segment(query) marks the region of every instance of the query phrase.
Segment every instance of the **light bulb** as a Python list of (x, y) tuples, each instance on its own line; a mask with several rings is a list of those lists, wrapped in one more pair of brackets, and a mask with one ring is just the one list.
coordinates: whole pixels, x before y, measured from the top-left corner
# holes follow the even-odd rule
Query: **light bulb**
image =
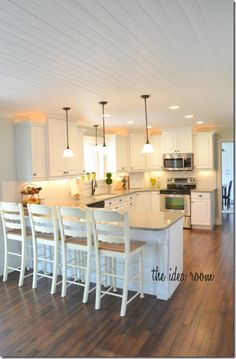
[(73, 151), (68, 147), (64, 150), (63, 155), (63, 157), (73, 157), (74, 155)]
[(100, 150), (100, 152), (103, 156), (107, 156), (108, 154), (108, 149), (106, 145), (104, 145), (106, 146), (102, 145), (99, 150)]
[(146, 143), (143, 147), (143, 148), (141, 152), (142, 153), (151, 153), (155, 152), (153, 147), (150, 143)]

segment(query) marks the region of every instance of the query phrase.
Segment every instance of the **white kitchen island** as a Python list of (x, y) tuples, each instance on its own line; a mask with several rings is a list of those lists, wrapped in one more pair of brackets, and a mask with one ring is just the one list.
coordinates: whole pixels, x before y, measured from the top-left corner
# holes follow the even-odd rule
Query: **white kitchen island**
[[(129, 213), (129, 218), (131, 239), (136, 240), (145, 241), (144, 252), (144, 293), (154, 295), (159, 299), (168, 300), (171, 296), (181, 281), (181, 275), (183, 271), (183, 214), (178, 211), (174, 212), (167, 212), (149, 209), (145, 204), (144, 210), (140, 210), (141, 206), (137, 206), (127, 209)], [(51, 201), (47, 204), (53, 205), (74, 206), (85, 207), (89, 204), (97, 201), (95, 197), (74, 201)], [(134, 282), (129, 282), (129, 290), (138, 290), (138, 284)], [(117, 287), (122, 288), (123, 283), (117, 280)], [(118, 275), (123, 266), (117, 265)], [(91, 276), (91, 281), (95, 283), (95, 274)], [(126, 211), (125, 207), (117, 210), (120, 211)], [(134, 274), (131, 269), (130, 278)], [(137, 269), (130, 266), (133, 270)], [(109, 198), (109, 195), (104, 198)], [(179, 277), (174, 280), (178, 276)]]
[[(129, 211), (129, 216), (131, 232), (131, 239), (136, 240), (144, 241), (147, 243), (144, 247), (144, 293), (154, 295), (159, 299), (168, 300), (171, 296), (181, 281), (183, 270), (183, 215), (178, 212), (146, 211), (137, 210), (135, 208)], [(129, 289), (138, 290), (136, 283), (131, 283)]]

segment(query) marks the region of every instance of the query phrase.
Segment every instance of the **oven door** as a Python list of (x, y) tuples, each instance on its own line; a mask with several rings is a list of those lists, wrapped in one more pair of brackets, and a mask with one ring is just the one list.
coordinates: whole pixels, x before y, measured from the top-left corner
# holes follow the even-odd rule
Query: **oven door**
[(161, 200), (160, 207), (162, 211), (182, 211), (185, 216), (190, 216), (190, 195), (172, 194), (161, 194), (160, 199)]

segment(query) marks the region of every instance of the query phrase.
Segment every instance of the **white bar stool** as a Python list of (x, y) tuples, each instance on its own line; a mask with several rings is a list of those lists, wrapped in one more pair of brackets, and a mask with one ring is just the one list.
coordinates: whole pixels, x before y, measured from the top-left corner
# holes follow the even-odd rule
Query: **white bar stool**
[[(130, 237), (128, 213), (121, 213), (114, 211), (100, 210), (93, 210), (92, 222), (94, 243), (96, 260), (96, 296), (95, 309), (100, 310), (101, 299), (105, 294), (116, 296), (122, 298), (120, 316), (124, 317), (126, 313), (126, 307), (133, 299), (140, 295), (140, 299), (144, 297), (143, 290), (143, 247), (146, 243), (142, 241), (130, 241)], [(139, 258), (139, 272), (130, 278), (129, 273), (130, 259), (137, 254)], [(128, 300), (128, 282), (139, 280), (139, 291), (137, 292)], [(107, 273), (105, 265), (105, 272), (102, 272), (101, 260), (101, 256), (109, 257), (109, 261), (112, 265), (111, 271)], [(107, 276), (113, 278), (113, 283), (107, 290), (101, 290), (101, 286), (102, 278)], [(124, 262), (124, 273), (121, 275), (117, 275), (115, 267), (114, 267), (116, 258)], [(116, 290), (116, 279), (123, 279), (123, 293), (121, 294), (114, 293)], [(112, 288), (115, 291), (111, 292)]]
[[(24, 211), (22, 204), (20, 203), (1, 202), (0, 206), (4, 238), (4, 268), (3, 281), (7, 281), (8, 277), (8, 269), (21, 272), (20, 273), (19, 281), (18, 285), (22, 286), (24, 282), (24, 278), (32, 275), (32, 273), (25, 275), (25, 271), (27, 259), (31, 259), (27, 257), (27, 250), (31, 251), (30, 250), (31, 246), (31, 238), (32, 240), (31, 232), (26, 226), (25, 222)], [(21, 261), (20, 269), (12, 266), (8, 266), (9, 256), (10, 255), (22, 258)], [(10, 245), (9, 241), (17, 241), (21, 243), (21, 252), (13, 252), (9, 249)]]
[[(82, 286), (84, 287), (83, 299), (83, 303), (87, 303), (88, 299), (88, 295), (95, 287), (89, 290), (90, 284), (91, 261), (92, 239), (90, 215), (89, 210), (84, 210), (79, 208), (65, 207), (57, 207), (61, 237), (62, 259), (62, 289), (61, 296), (65, 298), (66, 294), (67, 283)], [(74, 281), (68, 279), (68, 275), (67, 270), (72, 267), (75, 271), (79, 270), (82, 275), (82, 281), (77, 281), (77, 275), (75, 275)], [(69, 250), (78, 252), (74, 260), (69, 260)]]
[[(51, 294), (56, 294), (56, 286), (62, 282), (57, 282), (58, 271), (59, 261), (59, 234), (55, 208), (43, 205), (33, 204), (27, 204), (29, 214), (32, 232), (33, 248), (33, 281), (32, 288), (35, 289), (37, 288), (37, 284), (38, 276), (52, 279)], [(39, 272), (38, 267), (39, 262), (44, 264), (44, 271)], [(51, 275), (47, 266), (47, 262), (50, 267), (50, 271), (52, 268), (52, 275)], [(39, 249), (40, 245), (42, 248), (42, 253), (39, 254)], [(49, 255), (47, 252), (47, 245), (49, 249)]]

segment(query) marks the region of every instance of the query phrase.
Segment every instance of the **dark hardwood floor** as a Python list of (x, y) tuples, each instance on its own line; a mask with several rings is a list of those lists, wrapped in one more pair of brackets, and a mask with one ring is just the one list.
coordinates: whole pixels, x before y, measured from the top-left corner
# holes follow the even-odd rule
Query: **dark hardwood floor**
[[(126, 318), (119, 317), (120, 302), (118, 298), (110, 297), (104, 297), (101, 311), (94, 311), (94, 294), (90, 295), (88, 304), (82, 304), (82, 289), (73, 286), (69, 288), (65, 299), (60, 298), (60, 287), (56, 295), (50, 295), (50, 281), (46, 279), (41, 279), (37, 290), (31, 290), (31, 278), (26, 280), (24, 287), (18, 288), (18, 274), (10, 273), (8, 282), (4, 284), (0, 277), (0, 356), (7, 357), (153, 357), (234, 357), (234, 273), (233, 214), (224, 214), (223, 227), (215, 227), (213, 231), (190, 230), (184, 230), (184, 273), (188, 275), (186, 281), (181, 283), (172, 297), (169, 301), (161, 301), (152, 296), (146, 295), (143, 300), (137, 298), (128, 308)], [(214, 281), (191, 281), (190, 272), (214, 274)]]

